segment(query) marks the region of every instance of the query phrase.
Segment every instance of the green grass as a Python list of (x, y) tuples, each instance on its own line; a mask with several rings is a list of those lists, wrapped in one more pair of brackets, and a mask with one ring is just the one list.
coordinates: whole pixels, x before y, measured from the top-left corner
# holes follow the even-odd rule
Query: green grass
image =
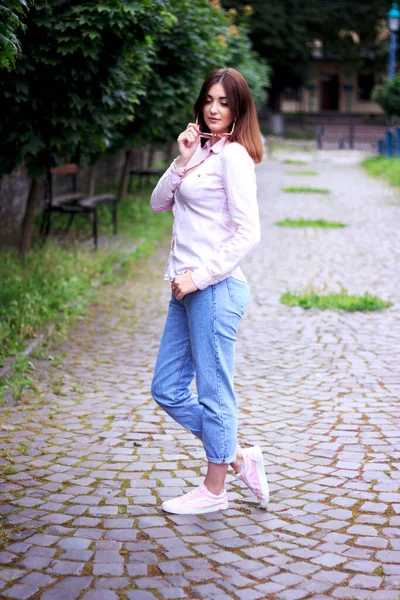
[(302, 187), (285, 187), (282, 191), (289, 193), (311, 193), (326, 194), (330, 193), (328, 189), (320, 188), (315, 188), (304, 186)]
[(19, 355), (12, 365), (10, 371), (3, 380), (0, 380), (0, 397), (3, 398), (6, 391), (10, 392), (12, 397), (16, 400), (21, 400), (29, 390), (39, 393), (39, 389), (33, 379), (28, 374), (34, 370), (35, 370), (34, 364), (30, 361), (28, 357), (24, 355)]
[(17, 467), (11, 464), (8, 464), (4, 469), (4, 473), (7, 474), (13, 474), (17, 472)]
[(362, 296), (349, 295), (346, 289), (337, 294), (333, 293), (323, 294), (313, 290), (302, 293), (297, 293), (287, 292), (281, 296), (280, 300), (282, 304), (290, 306), (298, 306), (307, 309), (315, 308), (323, 310), (335, 309), (339, 309), (351, 312), (358, 311), (375, 311), (390, 307), (392, 303), (381, 299), (367, 292)]
[(306, 161), (298, 160), (296, 160), (286, 159), (282, 161), (283, 164), (298, 165), (306, 165), (307, 163)]
[[(112, 282), (121, 273), (128, 273), (132, 264), (138, 257), (151, 253), (155, 241), (167, 234), (171, 227), (171, 216), (167, 213), (154, 214), (149, 205), (150, 188), (128, 195), (127, 201), (118, 207), (118, 231), (124, 235), (124, 240), (144, 241), (135, 252), (130, 254), (126, 250), (110, 247), (93, 252), (91, 244), (85, 245), (75, 239), (91, 231), (91, 224), (82, 219), (75, 219), (76, 234), (73, 242), (60, 245), (50, 239), (44, 246), (36, 245), (22, 262), (14, 251), (6, 251), (1, 254), (0, 269), (0, 367), (8, 356), (17, 355), (24, 347), (27, 338), (31, 337), (46, 324), (54, 320), (61, 324), (84, 311), (84, 307), (93, 299), (95, 292), (94, 281), (104, 284)], [(111, 219), (107, 210), (99, 216), (100, 232), (111, 231)], [(20, 374), (18, 387), (30, 386), (30, 381)]]
[(18, 450), (21, 455), (26, 455), (30, 449), (31, 445), (28, 443), (24, 442), (20, 442), (18, 446)]
[(9, 539), (10, 533), (8, 530), (4, 529), (0, 529), (0, 549), (5, 545), (7, 544)]
[(400, 186), (400, 162), (399, 158), (386, 158), (382, 156), (376, 156), (365, 159), (362, 163), (362, 165), (370, 176), (383, 178), (389, 183), (394, 186)]
[(323, 220), (319, 220), (299, 219), (295, 220), (287, 218), (281, 221), (276, 222), (275, 224), (282, 227), (303, 227), (326, 228), (342, 228), (347, 226), (342, 223), (338, 222), (334, 222)]
[(318, 172), (309, 170), (311, 171), (289, 171), (285, 174), (287, 175), (294, 176), (314, 176), (318, 175)]

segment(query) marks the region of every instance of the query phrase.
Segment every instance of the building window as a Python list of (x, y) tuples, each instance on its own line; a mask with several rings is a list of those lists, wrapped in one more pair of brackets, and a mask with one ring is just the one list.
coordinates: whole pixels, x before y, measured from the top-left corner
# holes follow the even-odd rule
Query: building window
[(371, 96), (372, 89), (375, 84), (375, 78), (374, 74), (358, 74), (358, 99), (361, 101), (369, 101)]

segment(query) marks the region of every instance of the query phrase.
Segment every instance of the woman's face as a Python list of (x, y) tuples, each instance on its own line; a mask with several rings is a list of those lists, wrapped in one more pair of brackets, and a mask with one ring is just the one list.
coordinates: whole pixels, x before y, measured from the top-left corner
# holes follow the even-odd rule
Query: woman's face
[(230, 131), (233, 118), (231, 109), (229, 106), (224, 86), (220, 82), (212, 85), (209, 89), (205, 99), (205, 103), (203, 107), (203, 118), (211, 133), (226, 133)]

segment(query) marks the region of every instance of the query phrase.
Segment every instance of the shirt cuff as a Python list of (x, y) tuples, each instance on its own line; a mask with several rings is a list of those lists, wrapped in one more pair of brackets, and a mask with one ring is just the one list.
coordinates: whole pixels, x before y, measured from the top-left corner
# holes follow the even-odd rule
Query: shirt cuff
[(176, 159), (172, 162), (171, 167), (170, 167), (173, 173), (181, 177), (183, 177), (184, 174), (186, 170), (186, 168), (181, 168), (177, 167), (175, 163)]
[(192, 279), (194, 283), (199, 290), (203, 290), (209, 286), (212, 282), (212, 279), (207, 271), (206, 267), (202, 266), (192, 271)]

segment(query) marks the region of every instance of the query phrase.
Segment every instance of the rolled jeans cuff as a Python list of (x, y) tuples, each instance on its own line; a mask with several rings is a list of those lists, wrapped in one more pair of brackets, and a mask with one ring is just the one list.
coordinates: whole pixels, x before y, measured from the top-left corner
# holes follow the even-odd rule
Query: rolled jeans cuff
[(223, 459), (217, 458), (213, 458), (208, 456), (206, 457), (208, 462), (215, 464), (228, 464), (228, 465), (236, 461), (236, 454), (232, 457), (225, 458)]

